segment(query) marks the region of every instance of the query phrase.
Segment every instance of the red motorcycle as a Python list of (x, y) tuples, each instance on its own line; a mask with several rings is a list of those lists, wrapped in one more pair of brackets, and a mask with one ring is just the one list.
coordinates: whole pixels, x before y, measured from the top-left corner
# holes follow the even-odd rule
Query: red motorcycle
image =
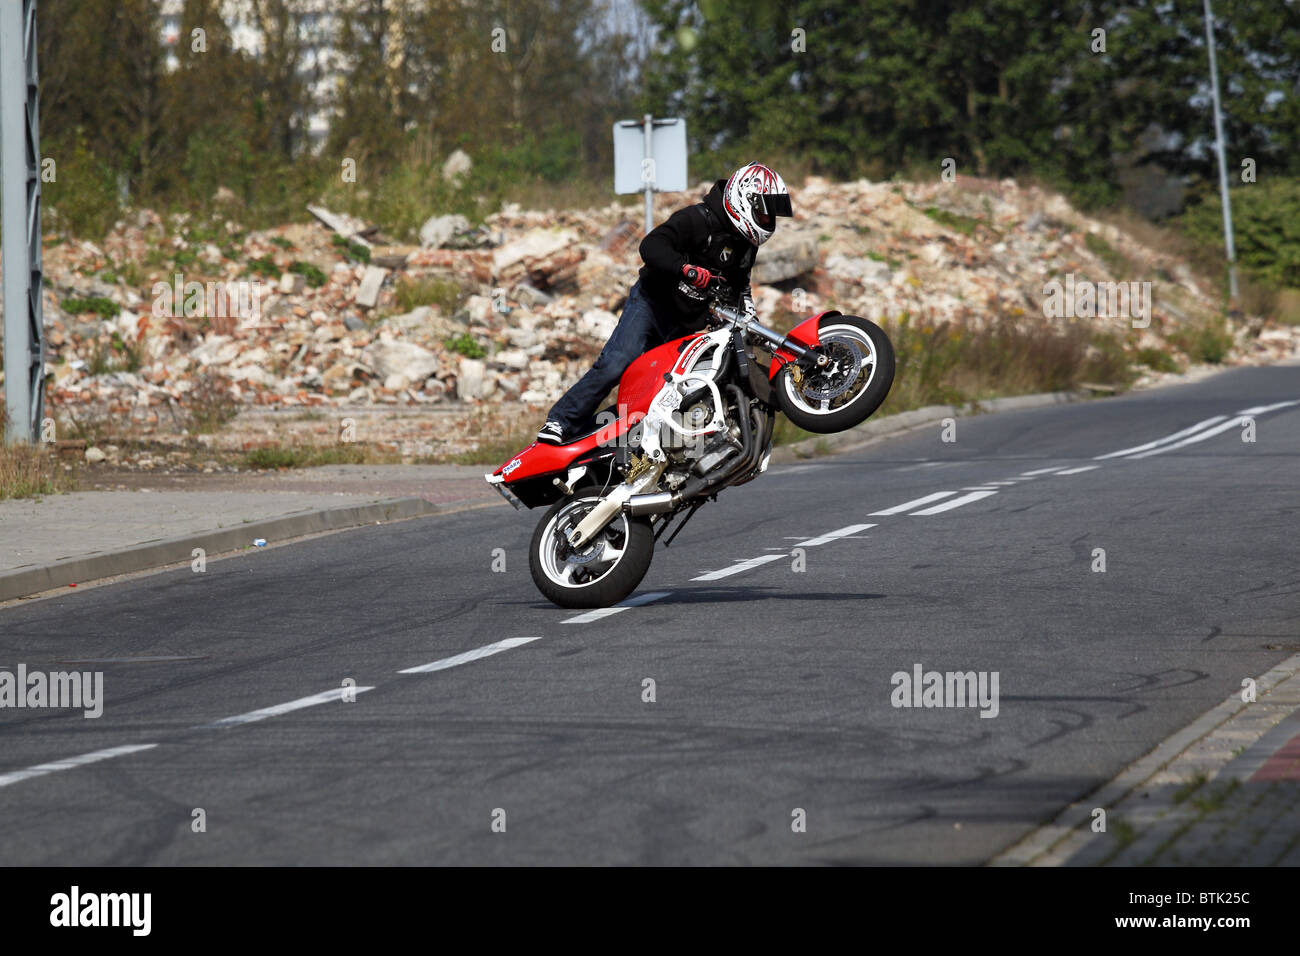
[[(549, 506), (532, 536), (528, 563), (540, 593), (562, 608), (593, 608), (614, 605), (635, 590), (649, 568), (655, 543), (680, 515), (666, 546), (704, 503), (724, 489), (751, 481), (768, 467), (776, 412), (783, 412), (795, 425), (814, 433), (842, 432), (868, 418), (885, 400), (894, 379), (895, 359), (891, 342), (877, 324), (831, 310), (814, 316), (782, 336), (743, 310), (734, 291), (716, 279), (710, 287), (709, 327), (649, 350), (632, 363), (620, 379), (617, 407), (599, 413), (597, 430), (564, 446), (534, 442), (484, 478), (516, 508)], [(756, 359), (755, 348), (772, 354), (766, 367)]]

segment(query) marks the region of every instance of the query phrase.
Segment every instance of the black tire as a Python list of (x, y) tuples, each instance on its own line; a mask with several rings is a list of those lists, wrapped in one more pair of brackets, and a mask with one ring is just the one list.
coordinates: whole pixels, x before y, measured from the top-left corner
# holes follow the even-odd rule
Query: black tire
[[(532, 536), (529, 551), (530, 572), (539, 591), (551, 602), (563, 608), (600, 608), (614, 605), (632, 593), (644, 578), (653, 557), (654, 535), (648, 518), (635, 518), (620, 514), (614, 518), (599, 537), (606, 547), (622, 547), (622, 553), (616, 562), (591, 580), (568, 584), (555, 579), (559, 561), (557, 552), (568, 546), (554, 540), (575, 516), (566, 513), (557, 523), (557, 517), (568, 508), (576, 512), (576, 520), (599, 499), (600, 489), (578, 489), (573, 496), (562, 499), (550, 507), (539, 522)], [(575, 574), (592, 574), (586, 566), (574, 569)]]
[[(848, 391), (823, 400), (828, 406), (824, 411), (813, 407), (815, 396), (840, 386), (845, 379), (827, 380), (814, 373), (805, 373), (801, 384), (796, 385), (788, 363), (779, 372), (773, 384), (777, 403), (783, 413), (798, 427), (819, 434), (840, 432), (859, 424), (876, 411), (889, 393), (895, 375), (895, 354), (887, 335), (875, 324), (861, 317), (840, 315), (824, 317), (819, 324), (819, 348), (841, 357), (858, 356), (858, 375), (862, 375), (866, 358), (871, 358), (870, 378), (864, 386), (848, 385)], [(863, 350), (868, 343), (870, 347), (869, 353)], [(825, 382), (827, 389), (818, 389)]]

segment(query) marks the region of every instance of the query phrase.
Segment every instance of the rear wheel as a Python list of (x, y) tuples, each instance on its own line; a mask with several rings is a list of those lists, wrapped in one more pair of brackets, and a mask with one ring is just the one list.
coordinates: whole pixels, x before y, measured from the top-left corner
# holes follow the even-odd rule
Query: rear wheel
[(828, 356), (829, 364), (811, 371), (801, 371), (788, 362), (778, 374), (775, 389), (777, 402), (784, 414), (798, 427), (821, 434), (843, 431), (856, 425), (874, 413), (887, 396), (894, 378), (895, 360), (892, 345), (883, 330), (867, 319), (841, 315), (824, 318), (818, 328), (819, 344), (815, 351)]
[(568, 544), (567, 535), (601, 499), (595, 489), (579, 489), (574, 496), (559, 501), (546, 512), (534, 532), (530, 547), (530, 569), (534, 582), (543, 595), (558, 606), (568, 608), (595, 608), (611, 606), (631, 594), (646, 574), (653, 556), (654, 536), (648, 519), (619, 514), (583, 548), (575, 550)]

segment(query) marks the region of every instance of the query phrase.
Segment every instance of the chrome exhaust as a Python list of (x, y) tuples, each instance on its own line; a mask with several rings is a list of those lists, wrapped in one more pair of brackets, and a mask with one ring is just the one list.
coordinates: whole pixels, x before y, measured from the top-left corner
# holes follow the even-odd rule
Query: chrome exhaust
[(633, 516), (640, 516), (664, 513), (673, 510), (679, 502), (674, 500), (676, 496), (671, 492), (664, 491), (656, 493), (633, 495), (623, 504), (623, 513)]

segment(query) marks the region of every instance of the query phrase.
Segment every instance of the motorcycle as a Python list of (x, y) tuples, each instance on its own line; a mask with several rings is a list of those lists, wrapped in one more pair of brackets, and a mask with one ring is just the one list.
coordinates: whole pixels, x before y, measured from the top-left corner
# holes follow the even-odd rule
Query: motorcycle
[[(535, 441), (484, 478), (516, 509), (547, 507), (530, 540), (529, 565), (535, 585), (548, 600), (563, 608), (599, 608), (614, 605), (632, 593), (648, 571), (656, 542), (677, 521), (666, 548), (698, 509), (726, 489), (744, 484), (767, 470), (777, 411), (808, 432), (824, 434), (847, 430), (871, 416), (886, 398), (894, 378), (895, 356), (887, 335), (870, 320), (833, 311), (820, 312), (783, 334), (764, 326), (742, 307), (738, 294), (716, 278), (707, 286), (709, 322), (705, 328), (651, 349), (634, 361), (620, 378), (617, 407), (598, 413), (596, 430), (562, 446)], [(758, 361), (756, 350), (771, 354), (767, 366)]]

